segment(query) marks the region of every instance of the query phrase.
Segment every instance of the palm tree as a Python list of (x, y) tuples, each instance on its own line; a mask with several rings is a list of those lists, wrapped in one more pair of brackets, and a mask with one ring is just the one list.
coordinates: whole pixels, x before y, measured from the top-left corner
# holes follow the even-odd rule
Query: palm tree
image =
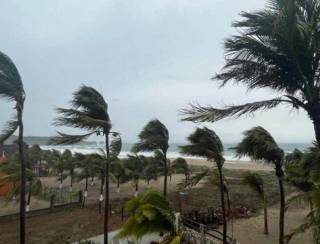
[(157, 159), (153, 157), (147, 157), (145, 161), (146, 161), (146, 164), (143, 170), (143, 177), (146, 181), (148, 185), (150, 184), (150, 180), (156, 180), (158, 177), (159, 173), (160, 172), (158, 171), (162, 169), (159, 169), (158, 161), (159, 163), (158, 159)]
[(244, 133), (244, 137), (241, 142), (237, 145), (235, 149), (238, 156), (248, 156), (255, 160), (256, 160), (272, 164), (275, 166), (275, 172), (279, 182), (280, 198), (279, 237), (279, 243), (282, 244), (284, 243), (284, 225), (285, 203), (285, 195), (283, 183), (284, 178), (283, 165), (284, 158), (284, 154), (283, 150), (279, 147), (271, 135), (268, 131), (261, 127), (254, 127)]
[(320, 7), (319, 0), (307, 0), (303, 1), (297, 0), (271, 0), (265, 9), (252, 12), (244, 12), (240, 14), (243, 19), (233, 23), (233, 27), (238, 28), (238, 34), (225, 40), (226, 63), (221, 73), (215, 75), (212, 79), (220, 81), (221, 86), (231, 83), (244, 84), (248, 89), (269, 88), (275, 91), (279, 96), (272, 99), (233, 106), (227, 106), (221, 109), (209, 106), (194, 105), (182, 111), (185, 116), (183, 120), (203, 122), (214, 122), (229, 117), (239, 117), (243, 115), (252, 113), (258, 110), (269, 110), (281, 104), (287, 104), (293, 108), (305, 110), (313, 123), (316, 141), (320, 144), (320, 58), (319, 39), (320, 35), (319, 20)]
[[(10, 157), (3, 163), (0, 166), (0, 171), (5, 173), (5, 177), (0, 177), (0, 186), (3, 184), (7, 183), (8, 181), (13, 183), (13, 187), (7, 198), (11, 199), (18, 194), (17, 193), (21, 192), (21, 185), (19, 185), (20, 180), (21, 182), (21, 177), (20, 164), (18, 158), (16, 154), (15, 154)], [(27, 213), (30, 209), (31, 197), (32, 193), (36, 195), (37, 194), (39, 193), (42, 187), (41, 181), (38, 179), (36, 179), (36, 175), (34, 173), (31, 168), (27, 167), (26, 170), (26, 182), (28, 182), (28, 187), (26, 187), (27, 192), (28, 192), (27, 196), (26, 207), (26, 211)]]
[(215, 132), (205, 127), (203, 128), (198, 128), (187, 138), (190, 143), (189, 145), (181, 146), (180, 148), (182, 153), (189, 155), (195, 156), (204, 157), (209, 161), (214, 162), (218, 168), (220, 185), (221, 204), (223, 219), (223, 243), (226, 244), (227, 242), (227, 228), (226, 213), (224, 195), (224, 179), (222, 170), (225, 160), (223, 156), (223, 145), (220, 139)]
[(26, 193), (26, 169), (24, 156), (23, 133), (23, 113), (25, 97), (25, 93), (22, 82), (21, 77), (18, 70), (13, 62), (8, 56), (1, 52), (0, 53), (0, 96), (6, 99), (15, 103), (16, 116), (14, 115), (13, 119), (8, 122), (5, 128), (2, 132), (0, 136), (0, 144), (7, 140), (18, 128), (19, 130), (18, 142), (19, 148), (19, 160), (21, 168), (20, 195), (20, 243), (22, 244), (26, 243), (26, 219), (25, 215), (26, 207), (26, 201), (25, 197)]
[(127, 158), (123, 160), (123, 163), (126, 173), (132, 181), (134, 185), (135, 189), (135, 193), (134, 196), (137, 196), (139, 191), (139, 180), (143, 178), (144, 176), (144, 170), (148, 164), (147, 158), (145, 156), (141, 155), (128, 155), (128, 157)]
[(88, 183), (89, 177), (91, 177), (95, 175), (95, 170), (93, 162), (95, 160), (94, 155), (90, 154), (89, 155), (85, 155), (80, 153), (76, 153), (74, 156), (74, 158), (76, 161), (76, 165), (79, 169), (80, 170), (76, 178), (79, 181), (85, 180), (85, 187), (83, 196), (83, 200), (81, 205), (82, 209), (85, 205), (86, 200), (88, 196)]
[(84, 140), (93, 135), (104, 135), (105, 139), (106, 159), (104, 170), (105, 174), (104, 173), (106, 187), (105, 188), (105, 205), (104, 228), (104, 243), (108, 244), (108, 220), (109, 198), (109, 171), (110, 153), (109, 136), (111, 132), (111, 123), (108, 112), (108, 107), (102, 95), (98, 91), (91, 87), (82, 85), (73, 95), (73, 98), (70, 103), (71, 103), (72, 107), (67, 109), (65, 108), (58, 108), (57, 110), (58, 116), (54, 124), (58, 126), (68, 126), (74, 128), (82, 129), (88, 131), (85, 134), (71, 135), (59, 132), (57, 137), (53, 138), (52, 143), (57, 145), (62, 144), (74, 144)]
[(124, 181), (126, 177), (126, 171), (125, 167), (123, 163), (124, 162), (120, 160), (116, 160), (111, 163), (111, 175), (115, 182), (116, 182), (117, 186), (117, 192), (120, 193), (120, 183)]
[(122, 227), (121, 232), (117, 235), (121, 238), (128, 237), (133, 237), (137, 239), (141, 239), (145, 235), (150, 233), (169, 232), (172, 237), (176, 234), (175, 223), (175, 218), (174, 211), (169, 201), (158, 193), (153, 191), (149, 191), (140, 194), (127, 202), (125, 206), (125, 210), (130, 214), (130, 216)]
[(190, 172), (189, 167), (187, 162), (184, 158), (180, 157), (178, 157), (172, 162), (172, 166), (173, 170), (177, 172), (182, 173), (185, 175), (185, 181), (188, 182), (190, 176)]
[(163, 195), (166, 196), (167, 194), (167, 178), (168, 174), (167, 155), (167, 151), (169, 147), (169, 133), (167, 128), (158, 120), (152, 120), (145, 126), (139, 135), (139, 142), (135, 144), (132, 150), (135, 153), (146, 151), (158, 151), (162, 153), (163, 158), (162, 163), (164, 166), (164, 182)]
[(263, 203), (264, 209), (264, 234), (268, 234), (269, 233), (268, 228), (268, 221), (267, 208), (267, 204), (264, 187), (264, 183), (262, 177), (257, 173), (250, 172), (246, 172), (243, 176), (244, 183), (248, 185), (249, 185), (250, 188), (258, 194), (261, 199)]
[(63, 181), (67, 178), (67, 174), (64, 173), (66, 166), (72, 159), (72, 154), (70, 150), (67, 149), (61, 153), (60, 151), (56, 150), (52, 150), (52, 152), (49, 158), (48, 159), (49, 163), (52, 165), (53, 173), (56, 175), (58, 175), (58, 179), (60, 183), (59, 188), (62, 189), (63, 185)]

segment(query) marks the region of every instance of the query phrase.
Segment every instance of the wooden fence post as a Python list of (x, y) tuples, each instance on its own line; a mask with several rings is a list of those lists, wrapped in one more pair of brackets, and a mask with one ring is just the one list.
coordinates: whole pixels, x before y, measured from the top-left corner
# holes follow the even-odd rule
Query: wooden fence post
[(53, 209), (54, 207), (54, 201), (55, 195), (51, 195), (50, 198), (50, 209)]

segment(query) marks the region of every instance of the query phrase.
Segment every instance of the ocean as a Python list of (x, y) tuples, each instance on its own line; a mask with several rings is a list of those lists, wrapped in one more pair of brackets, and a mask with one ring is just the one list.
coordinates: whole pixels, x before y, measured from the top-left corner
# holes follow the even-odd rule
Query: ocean
[[(63, 150), (68, 149), (74, 153), (76, 152), (86, 154), (94, 153), (98, 153), (102, 149), (104, 149), (104, 144), (96, 142), (90, 142), (83, 144), (62, 146), (42, 145), (41, 146), (42, 149), (45, 150), (55, 149), (61, 151), (65, 151)], [(309, 143), (279, 143), (279, 145), (286, 153), (291, 153), (294, 149), (305, 150), (312, 145)], [(240, 158), (240, 159), (236, 157), (234, 152), (231, 148), (235, 147), (237, 143), (225, 143), (224, 146), (224, 155), (227, 160), (236, 160), (249, 161), (249, 158)], [(190, 158), (194, 158), (194, 157), (183, 155), (179, 152), (179, 146), (183, 145), (183, 143), (171, 143), (167, 154), (168, 158), (174, 158), (181, 157)], [(122, 148), (120, 155), (121, 159), (125, 157), (129, 154), (132, 147), (134, 143), (123, 143)], [(142, 153), (146, 156), (150, 156), (153, 154), (151, 153)]]

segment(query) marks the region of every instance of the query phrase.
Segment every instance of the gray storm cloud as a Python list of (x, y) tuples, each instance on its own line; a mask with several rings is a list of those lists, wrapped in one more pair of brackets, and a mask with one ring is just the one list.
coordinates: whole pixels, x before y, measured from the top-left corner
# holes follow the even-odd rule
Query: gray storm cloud
[[(235, 32), (231, 27), (231, 22), (237, 19), (239, 12), (263, 8), (265, 0), (205, 0), (201, 1), (187, 0), (125, 0), (94, 1), (76, 0), (44, 0), (25, 1), (11, 0), (1, 2), (0, 29), (1, 33), (0, 50), (12, 57), (21, 72), (27, 94), (25, 117), (25, 135), (53, 135), (56, 129), (51, 125), (55, 106), (66, 106), (74, 90), (82, 83), (93, 86), (102, 92), (109, 103), (110, 112), (115, 128), (123, 134), (125, 141), (134, 142), (137, 134), (148, 120), (157, 117), (165, 123), (171, 132), (171, 141), (182, 142), (196, 124), (179, 122), (179, 110), (191, 102), (198, 102), (202, 104), (220, 105), (244, 102), (272, 97), (272, 91), (260, 91), (247, 93), (243, 87), (229, 86), (220, 90), (215, 83), (209, 80), (212, 75), (220, 70), (224, 63), (222, 43), (224, 38)], [(257, 113), (255, 117), (244, 118), (237, 120), (227, 120), (211, 125), (225, 141), (232, 142), (239, 140), (242, 131), (259, 124), (270, 130), (279, 141), (309, 142), (313, 140), (312, 125), (304, 112), (290, 112), (290, 108), (281, 107), (272, 111)], [(12, 104), (0, 102), (0, 107), (2, 124), (9, 117)]]

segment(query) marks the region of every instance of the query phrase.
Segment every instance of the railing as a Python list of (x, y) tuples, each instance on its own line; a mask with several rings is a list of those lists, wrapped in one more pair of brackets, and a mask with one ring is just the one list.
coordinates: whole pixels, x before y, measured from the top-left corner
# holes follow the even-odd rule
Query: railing
[[(203, 235), (203, 240), (205, 237), (209, 237), (215, 240), (222, 241), (223, 241), (223, 233), (215, 228), (215, 226), (210, 226), (199, 223), (191, 219), (187, 218), (183, 216), (180, 216), (180, 223), (184, 226), (193, 230)], [(228, 243), (237, 243), (229, 236), (227, 236), (227, 239)]]

